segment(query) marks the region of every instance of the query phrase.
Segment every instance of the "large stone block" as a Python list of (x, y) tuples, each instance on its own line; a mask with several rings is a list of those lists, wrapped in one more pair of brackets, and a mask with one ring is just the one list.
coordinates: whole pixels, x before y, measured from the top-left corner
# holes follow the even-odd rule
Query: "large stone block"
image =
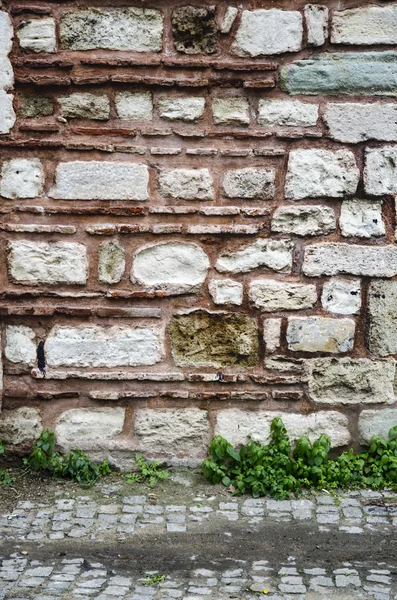
[(365, 445), (369, 445), (370, 441), (373, 436), (378, 436), (386, 440), (390, 439), (388, 435), (391, 428), (397, 425), (397, 409), (393, 408), (388, 409), (374, 410), (365, 410), (361, 412), (358, 424), (360, 438), (360, 442)]
[(265, 200), (274, 198), (274, 186), (275, 174), (275, 170), (251, 168), (250, 167), (228, 171), (226, 172), (223, 179), (223, 192), (227, 198), (256, 199), (260, 199)]
[(136, 327), (83, 325), (72, 327), (57, 326), (52, 329), (45, 342), (45, 348), (47, 363), (49, 367), (106, 367), (152, 365), (157, 363), (161, 360), (163, 353), (163, 346), (162, 331), (154, 327)]
[(12, 41), (14, 33), (12, 22), (8, 13), (4, 11), (0, 10), (0, 56), (7, 56), (12, 48)]
[(249, 435), (256, 441), (266, 444), (270, 441), (270, 426), (273, 419), (277, 417), (282, 419), (286, 427), (291, 440), (295, 440), (304, 435), (308, 436), (311, 441), (315, 441), (319, 436), (324, 434), (330, 437), (332, 447), (344, 446), (350, 442), (351, 438), (348, 427), (348, 418), (337, 411), (325, 411), (309, 414), (303, 414), (287, 412), (258, 410), (252, 411), (233, 408), (219, 410), (216, 421), (215, 433), (224, 437), (232, 444), (236, 446), (246, 443)]
[(59, 199), (82, 200), (98, 199), (105, 200), (135, 200), (142, 201), (148, 199), (148, 186), (149, 178), (148, 167), (143, 164), (137, 164), (117, 162), (87, 161), (72, 161), (57, 164), (56, 173), (56, 183), (48, 195), (53, 198)]
[(106, 120), (109, 118), (110, 110), (110, 103), (108, 97), (105, 95), (100, 95), (89, 93), (73, 93), (73, 94), (59, 98), (59, 102), (61, 106), (61, 113), (63, 117), (70, 118), (77, 118), (99, 120)]
[(322, 298), (321, 297), (323, 310), (336, 314), (348, 315), (359, 313), (361, 308), (361, 283), (360, 279), (356, 279), (348, 278), (344, 279), (335, 277), (326, 281), (323, 287)]
[(208, 169), (204, 168), (200, 169), (169, 169), (160, 171), (159, 182), (160, 193), (165, 197), (170, 197), (175, 199), (194, 200), (212, 200), (214, 196), (213, 183), (212, 177)]
[(125, 260), (125, 248), (117, 241), (112, 241), (108, 242), (104, 242), (100, 245), (98, 261), (98, 279), (100, 283), (109, 284), (114, 284), (119, 282), (124, 274), (126, 261)]
[(366, 193), (378, 196), (389, 194), (397, 194), (397, 147), (393, 146), (387, 146), (380, 148), (368, 148), (366, 151), (364, 175), (364, 183)]
[(42, 53), (52, 53), (56, 51), (56, 39), (55, 20), (51, 17), (40, 18), (27, 21), (22, 21), (19, 26), (17, 31), (20, 47), (27, 52)]
[(281, 311), (286, 310), (298, 310), (310, 308), (314, 306), (317, 300), (317, 293), (316, 286), (304, 284), (265, 279), (253, 280), (249, 285), (249, 298), (253, 305), (265, 312)]
[(137, 52), (159, 52), (162, 48), (163, 24), (163, 15), (160, 11), (152, 9), (130, 7), (132, 8), (91, 8), (74, 11), (64, 12), (61, 17), (60, 28), (60, 37), (63, 48), (71, 50), (93, 50), (97, 49), (118, 50), (125, 50)]
[(35, 331), (28, 327), (21, 325), (9, 325), (6, 329), (6, 334), (5, 357), (10, 361), (14, 363), (21, 363), (30, 366), (34, 366), (36, 361), (36, 346), (34, 342), (35, 338)]
[(281, 335), (282, 319), (278, 318), (270, 318), (268, 319), (264, 319), (263, 326), (263, 339), (265, 346), (266, 354), (273, 353), (277, 351), (280, 347), (281, 343)]
[(19, 114), (24, 117), (29, 118), (33, 118), (47, 116), (54, 114), (54, 103), (52, 99), (46, 96), (26, 94), (20, 96), (20, 103)]
[(41, 195), (43, 189), (44, 179), (44, 175), (40, 159), (12, 159), (3, 163), (1, 174), (0, 189), (0, 195), (9, 198), (34, 198)]
[(342, 236), (347, 237), (355, 237), (367, 238), (385, 236), (385, 225), (382, 218), (382, 201), (376, 201), (356, 199), (351, 199), (343, 202), (341, 206), (340, 221), (339, 220)]
[(288, 348), (293, 351), (306, 352), (342, 353), (351, 351), (354, 345), (355, 321), (347, 318), (335, 319), (323, 317), (291, 317), (288, 320), (287, 335), (286, 333)]
[(209, 292), (215, 304), (226, 304), (241, 305), (243, 298), (243, 284), (239, 282), (228, 279), (214, 279), (209, 284)]
[(341, 243), (333, 243), (331, 242), (314, 244), (305, 248), (304, 260), (302, 269), (305, 275), (312, 276), (347, 274), (374, 277), (392, 277), (397, 274), (397, 248), (391, 245), (383, 246), (369, 246)]
[(367, 315), (368, 323), (368, 343), (370, 352), (379, 356), (387, 356), (397, 353), (397, 281), (390, 281), (380, 280), (371, 282), (368, 293), (368, 311)]
[(227, 98), (214, 98), (212, 102), (212, 110), (214, 123), (218, 125), (250, 125), (250, 108), (248, 99), (244, 97), (229, 97)]
[(254, 57), (266, 55), (279, 54), (286, 52), (294, 52), (301, 49), (303, 32), (302, 15), (296, 11), (290, 11), (275, 9), (266, 10), (262, 9), (252, 11), (244, 10), (242, 14), (241, 21), (237, 31), (236, 36), (231, 48), (232, 53), (241, 56), (249, 56)]
[(395, 104), (365, 103), (329, 103), (326, 108), (324, 119), (329, 129), (330, 136), (335, 140), (348, 143), (357, 143), (371, 139), (385, 141), (397, 141), (397, 107)]
[(258, 124), (265, 126), (289, 126), (300, 127), (315, 126), (317, 122), (319, 110), (317, 104), (288, 100), (266, 100), (260, 99), (258, 109)]
[(117, 116), (123, 120), (135, 120), (150, 121), (152, 118), (153, 107), (152, 94), (149, 92), (140, 92), (136, 93), (126, 92), (121, 92), (116, 95), (115, 101)]
[(0, 56), (0, 90), (8, 90), (12, 89), (14, 81), (14, 77), (12, 65), (9, 59), (5, 56)]
[(334, 151), (311, 149), (293, 150), (289, 156), (287, 176), (286, 175), (285, 197), (297, 200), (313, 197), (331, 197), (338, 198), (353, 194), (356, 192), (360, 174), (353, 153), (347, 150), (338, 150)]
[(336, 222), (334, 208), (327, 206), (320, 206), (308, 205), (306, 206), (282, 206), (276, 209), (273, 215), (271, 226), (272, 231), (280, 233), (293, 234), (301, 236), (328, 234), (336, 229)]
[(197, 291), (204, 282), (210, 265), (208, 257), (202, 248), (196, 244), (181, 242), (166, 242), (138, 249), (133, 260), (131, 279), (151, 290), (161, 290), (168, 294), (180, 294)]
[(169, 326), (169, 334), (173, 359), (178, 366), (199, 366), (218, 367), (232, 365), (244, 367), (250, 367), (258, 365), (258, 334), (256, 325), (254, 320), (243, 314), (235, 313), (212, 313), (202, 310), (197, 310), (189, 313), (175, 316), (171, 319)]
[(37, 242), (24, 240), (9, 242), (8, 248), (8, 269), (10, 277), (17, 282), (30, 283), (44, 283), (53, 285), (60, 284), (86, 284), (88, 267), (86, 247), (82, 244), (61, 242)]
[(366, 45), (385, 44), (397, 44), (397, 5), (389, 6), (365, 6), (365, 7), (333, 12), (331, 35), (331, 43)]
[(178, 97), (171, 96), (167, 97), (164, 97), (159, 100), (157, 106), (160, 117), (171, 121), (178, 120), (189, 122), (193, 122), (203, 117), (205, 106), (205, 98), (200, 96), (192, 97), (194, 96)]
[(308, 376), (309, 394), (312, 400), (320, 404), (339, 405), (384, 403), (389, 404), (395, 402), (394, 390), (395, 360), (379, 361), (368, 359), (334, 358), (317, 358), (305, 362)]
[(307, 29), (307, 40), (309, 45), (316, 46), (320, 46), (324, 44), (328, 36), (328, 23), (329, 11), (326, 6), (309, 4), (305, 6), (304, 11)]
[(87, 451), (97, 450), (102, 451), (107, 449), (115, 445), (114, 440), (122, 431), (124, 423), (125, 413), (125, 409), (120, 407), (104, 407), (102, 408), (79, 408), (68, 410), (61, 414), (57, 421), (55, 428), (56, 442), (61, 451), (66, 452), (77, 447)]
[(9, 132), (15, 124), (16, 117), (13, 106), (13, 95), (9, 94), (2, 90), (0, 90), (0, 134), (5, 134)]
[(293, 243), (286, 240), (272, 240), (258, 239), (257, 241), (234, 252), (221, 255), (218, 259), (215, 266), (219, 272), (240, 273), (248, 272), (259, 267), (266, 267), (275, 271), (284, 272), (291, 272), (292, 266), (292, 257)]
[(29, 407), (21, 407), (16, 409), (7, 409), (2, 411), (0, 415), (0, 440), (6, 444), (17, 445), (34, 442), (40, 435), (42, 431), (42, 420), (38, 409)]
[(175, 49), (186, 54), (211, 54), (217, 51), (217, 27), (215, 17), (215, 7), (211, 6), (202, 7), (188, 6), (183, 6), (172, 11), (172, 16), (171, 20), (173, 37)]

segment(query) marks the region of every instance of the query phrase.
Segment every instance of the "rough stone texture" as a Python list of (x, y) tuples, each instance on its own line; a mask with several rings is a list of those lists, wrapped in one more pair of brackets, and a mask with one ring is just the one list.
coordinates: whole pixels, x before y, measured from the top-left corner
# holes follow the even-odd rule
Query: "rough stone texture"
[(131, 273), (131, 279), (149, 289), (161, 290), (169, 294), (179, 294), (197, 291), (204, 282), (207, 274), (210, 263), (206, 254), (201, 247), (193, 243), (165, 242), (139, 249), (134, 257)]
[(394, 5), (390, 6), (368, 6), (360, 8), (334, 12), (332, 21), (331, 38), (332, 43), (365, 45), (384, 44), (393, 44), (397, 43), (397, 6)]
[(371, 282), (368, 291), (368, 342), (369, 350), (374, 354), (378, 356), (386, 356), (397, 353), (397, 281), (388, 281), (380, 280)]
[(0, 89), (0, 134), (6, 134), (11, 130), (15, 123), (16, 117), (13, 106), (13, 94), (8, 94), (4, 91)]
[(221, 255), (218, 259), (215, 266), (219, 272), (240, 273), (244, 273), (249, 272), (259, 267), (266, 267), (275, 271), (284, 272), (290, 272), (292, 267), (292, 253), (293, 245), (290, 241), (284, 240), (269, 240), (259, 239), (254, 243), (244, 247), (232, 253)]
[(125, 92), (121, 92), (116, 95), (115, 103), (118, 117), (123, 120), (140, 120), (147, 121), (152, 119), (153, 104), (152, 100), (152, 96), (150, 92), (137, 93)]
[(241, 305), (243, 300), (243, 284), (239, 282), (228, 279), (221, 279), (219, 280), (212, 280), (209, 284), (209, 292), (215, 304), (226, 304)]
[(10, 361), (14, 363), (22, 363), (30, 366), (34, 366), (36, 362), (36, 346), (33, 340), (35, 340), (35, 332), (31, 328), (21, 325), (15, 326), (11, 325), (6, 327), (6, 334), (5, 357)]
[(318, 119), (318, 105), (313, 103), (306, 103), (297, 101), (281, 100), (263, 100), (259, 100), (258, 121), (259, 125), (268, 126), (291, 126), (298, 127), (315, 126)]
[(221, 24), (220, 31), (223, 35), (229, 33), (233, 25), (238, 13), (238, 8), (228, 6), (226, 10)]
[(44, 177), (42, 165), (39, 159), (13, 159), (4, 162), (1, 170), (0, 191), (0, 195), (6, 198), (34, 198), (41, 195), (43, 189)]
[(348, 278), (344, 279), (340, 278), (332, 278), (324, 283), (321, 301), (324, 309), (325, 310), (331, 313), (344, 315), (357, 314), (361, 308), (361, 290), (360, 279), (354, 279)]
[(173, 358), (178, 367), (191, 365), (198, 366), (219, 367), (233, 365), (244, 367), (251, 367), (258, 364), (258, 335), (255, 321), (243, 314), (233, 313), (211, 313), (200, 309), (187, 314), (174, 316), (171, 320), (169, 326), (169, 333)]
[(22, 407), (15, 409), (3, 410), (0, 415), (0, 438), (4, 444), (19, 445), (29, 442), (33, 442), (39, 437), (42, 430), (42, 420), (40, 415), (40, 411), (36, 408), (26, 407)]
[(324, 114), (324, 119), (329, 129), (331, 137), (338, 141), (349, 143), (356, 143), (372, 139), (384, 141), (397, 141), (397, 105), (388, 103), (388, 104), (373, 103), (369, 104), (353, 103), (329, 103)]
[(286, 180), (285, 193), (286, 198), (297, 200), (313, 197), (321, 197), (325, 196), (338, 198), (355, 193), (357, 188), (360, 173), (357, 167), (353, 153), (347, 150), (338, 150), (334, 151), (309, 149), (292, 151), (289, 156), (288, 168)]
[(175, 49), (180, 52), (188, 54), (211, 54), (217, 51), (217, 30), (215, 18), (215, 11), (213, 7), (206, 7), (202, 8), (191, 6), (185, 6), (173, 10), (172, 15), (172, 30)]
[(275, 173), (273, 170), (269, 170), (250, 168), (244, 168), (225, 172), (223, 180), (223, 190), (224, 194), (227, 198), (258, 199), (266, 200), (274, 198), (274, 187)]
[(191, 96), (183, 97), (175, 97), (172, 96), (161, 98), (157, 106), (160, 117), (171, 121), (178, 120), (189, 122), (193, 122), (203, 117), (205, 105), (205, 98), (199, 96), (195, 97)]
[(87, 277), (87, 253), (86, 248), (83, 244), (62, 242), (37, 242), (25, 240), (9, 242), (7, 262), (10, 277), (17, 282), (30, 283), (43, 283), (53, 285), (62, 284), (74, 284), (85, 285)]
[(214, 193), (212, 177), (208, 169), (204, 168), (202, 169), (182, 169), (162, 170), (159, 175), (159, 185), (160, 193), (165, 197), (169, 197), (177, 199), (190, 200), (209, 200), (213, 199)]
[(228, 98), (214, 98), (212, 102), (212, 110), (214, 123), (218, 125), (250, 125), (250, 120), (249, 103), (247, 99), (243, 97), (230, 97)]
[(119, 162), (86, 161), (72, 161), (58, 164), (56, 171), (56, 184), (50, 191), (48, 195), (52, 198), (74, 200), (89, 200), (93, 199), (112, 200), (146, 200), (148, 196), (148, 182), (149, 178), (147, 166), (142, 164), (123, 163)]
[(308, 44), (314, 46), (320, 46), (324, 44), (328, 36), (328, 23), (329, 11), (326, 6), (309, 4), (305, 6), (304, 13), (306, 22), (307, 32)]
[(272, 231), (280, 233), (293, 234), (301, 236), (328, 234), (336, 229), (336, 223), (335, 214), (333, 208), (326, 206), (317, 206), (310, 205), (306, 206), (283, 206), (277, 209), (273, 214), (271, 225)]
[(98, 261), (98, 279), (100, 283), (109, 284), (114, 284), (119, 282), (124, 274), (126, 261), (125, 260), (125, 250), (123, 246), (116, 241), (111, 241), (109, 242), (104, 242), (100, 245)]
[(105, 120), (109, 118), (110, 110), (110, 103), (107, 96), (88, 93), (75, 93), (68, 96), (62, 97), (58, 100), (61, 106), (61, 113), (63, 117), (70, 118), (78, 118), (100, 120)]
[(285, 423), (290, 439), (295, 440), (306, 434), (313, 441), (323, 434), (329, 436), (333, 447), (343, 446), (349, 443), (351, 438), (348, 427), (347, 417), (335, 411), (322, 411), (307, 415), (287, 412), (258, 410), (254, 411), (248, 411), (236, 408), (222, 410), (218, 412), (215, 429), (215, 433), (224, 437), (233, 445), (245, 444), (250, 434), (254, 440), (266, 444), (270, 439), (270, 426), (273, 419), (280, 416)]
[(96, 450), (101, 450), (109, 446), (112, 442), (122, 431), (124, 423), (125, 413), (125, 409), (120, 407), (105, 407), (101, 408), (77, 408), (66, 411), (58, 418), (55, 428), (56, 443), (60, 450), (67, 453), (70, 449), (78, 447), (85, 451)]
[(364, 177), (365, 191), (369, 194), (378, 196), (388, 194), (397, 194), (397, 147), (391, 146), (380, 148), (372, 148), (366, 150)]
[(397, 248), (391, 245), (377, 247), (373, 246), (354, 245), (342, 243), (320, 243), (305, 247), (304, 261), (302, 269), (305, 275), (310, 276), (346, 274), (375, 277), (392, 277), (397, 274)]
[(57, 326), (52, 329), (45, 342), (45, 349), (47, 361), (50, 367), (104, 367), (150, 365), (155, 364), (161, 360), (163, 352), (162, 332), (159, 328), (139, 327), (107, 326), (93, 326), (86, 326), (71, 327)]
[(397, 409), (389, 408), (391, 409), (375, 410), (365, 410), (361, 412), (358, 423), (360, 441), (362, 444), (369, 445), (370, 441), (373, 436), (378, 436), (387, 440), (390, 429), (397, 424)]
[(0, 55), (5, 56), (10, 52), (12, 48), (13, 28), (11, 20), (7, 12), (0, 10)]
[(281, 333), (282, 319), (276, 318), (271, 318), (269, 319), (265, 319), (263, 324), (264, 332), (264, 339), (265, 349), (267, 354), (276, 352), (280, 348), (281, 340)]
[(137, 52), (159, 52), (162, 48), (163, 22), (163, 16), (160, 11), (146, 8), (91, 8), (74, 11), (64, 12), (61, 18), (60, 27), (60, 35), (63, 48), (71, 50), (93, 50), (97, 49), (120, 50), (127, 50)]
[(55, 20), (50, 17), (39, 19), (35, 19), (27, 21), (22, 21), (17, 31), (20, 47), (27, 52), (42, 53), (52, 53), (56, 51), (56, 39)]
[(49, 98), (42, 96), (38, 96), (24, 95), (20, 98), (22, 103), (19, 112), (20, 115), (24, 117), (31, 118), (47, 116), (52, 115), (54, 111), (54, 106), (53, 101)]
[(311, 352), (342, 353), (351, 351), (353, 348), (355, 329), (355, 321), (351, 319), (334, 319), (322, 317), (296, 317), (288, 319), (287, 335), (286, 333), (288, 348), (293, 351)]
[(350, 237), (354, 236), (364, 238), (378, 237), (385, 235), (385, 225), (382, 218), (382, 201), (373, 201), (367, 200), (351, 199), (343, 202), (341, 206), (340, 221), (340, 225), (342, 236), (346, 237)]
[(321, 404), (338, 405), (384, 403), (389, 404), (395, 402), (394, 390), (395, 360), (378, 361), (369, 359), (333, 358), (317, 358), (306, 361), (310, 397), (314, 401)]
[(236, 34), (235, 40), (232, 45), (232, 52), (239, 56), (249, 56), (254, 57), (266, 55), (279, 54), (286, 52), (294, 52), (300, 50), (302, 43), (303, 28), (302, 21), (302, 17), (299, 12), (274, 9), (266, 10), (262, 9), (253, 11), (244, 10), (242, 14), (241, 22)]
[(313, 307), (317, 300), (317, 293), (316, 286), (289, 282), (285, 282), (267, 279), (252, 280), (249, 286), (249, 297), (254, 306), (265, 312), (274, 312), (286, 310), (299, 310)]

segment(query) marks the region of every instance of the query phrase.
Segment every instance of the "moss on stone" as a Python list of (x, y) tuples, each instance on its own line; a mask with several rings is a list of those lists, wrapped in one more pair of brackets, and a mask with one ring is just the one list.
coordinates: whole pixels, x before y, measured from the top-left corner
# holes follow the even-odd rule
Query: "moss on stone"
[(215, 18), (215, 10), (212, 8), (199, 8), (191, 6), (185, 6), (174, 10), (172, 14), (172, 25), (174, 41), (174, 45), (177, 51), (189, 54), (210, 54), (216, 52), (217, 48), (217, 30)]
[(34, 96), (23, 95), (21, 98), (21, 104), (20, 108), (19, 113), (22, 117), (31, 118), (48, 116), (53, 114), (54, 110), (54, 106), (53, 101), (49, 98), (41, 96)]

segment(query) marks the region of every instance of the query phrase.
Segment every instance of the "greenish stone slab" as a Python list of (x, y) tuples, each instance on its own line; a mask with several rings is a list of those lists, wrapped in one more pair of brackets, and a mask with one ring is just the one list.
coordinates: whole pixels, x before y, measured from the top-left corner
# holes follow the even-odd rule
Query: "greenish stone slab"
[(309, 59), (304, 59), (285, 66), (281, 69), (280, 80), (280, 87), (291, 94), (303, 94), (307, 95), (326, 94), (332, 95), (341, 94), (355, 95), (356, 94), (397, 96), (397, 52), (374, 52), (352, 53), (344, 53), (321, 54)]

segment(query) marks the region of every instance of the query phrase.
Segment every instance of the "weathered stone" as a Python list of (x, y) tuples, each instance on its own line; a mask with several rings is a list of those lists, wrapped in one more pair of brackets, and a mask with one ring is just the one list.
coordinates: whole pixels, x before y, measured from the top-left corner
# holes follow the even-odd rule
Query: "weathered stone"
[(212, 200), (214, 196), (213, 183), (212, 177), (208, 169), (203, 168), (201, 169), (169, 169), (161, 170), (159, 176), (159, 183), (160, 193), (165, 197), (169, 197), (177, 199), (192, 200)]
[(323, 206), (306, 205), (308, 206), (281, 206), (274, 211), (270, 230), (281, 233), (288, 233), (302, 236), (328, 234), (336, 229), (336, 222), (334, 210), (332, 207), (321, 205)]
[(61, 113), (63, 117), (70, 118), (76, 118), (100, 120), (106, 120), (109, 118), (110, 110), (110, 103), (108, 97), (105, 95), (100, 95), (89, 93), (73, 93), (73, 94), (59, 98), (59, 102), (61, 106)]
[(275, 190), (274, 186), (275, 176), (275, 171), (248, 167), (229, 171), (226, 172), (223, 178), (223, 191), (225, 196), (229, 198), (254, 199), (260, 199), (265, 200), (273, 198)]
[(104, 242), (100, 245), (98, 261), (98, 279), (100, 283), (109, 284), (114, 284), (120, 282), (125, 270), (125, 250), (123, 246), (116, 241), (111, 241), (109, 242)]
[(333, 405), (342, 404), (387, 403), (394, 403), (395, 399), (393, 386), (395, 374), (395, 361), (391, 360), (381, 361), (381, 360), (341, 358), (316, 358), (306, 362), (309, 386), (309, 393), (312, 400), (318, 403)]
[(365, 160), (364, 179), (365, 191), (369, 194), (378, 196), (388, 194), (397, 194), (397, 147), (393, 146), (387, 146), (382, 148), (367, 148)]
[(138, 250), (134, 258), (131, 273), (131, 279), (151, 290), (161, 290), (168, 294), (180, 294), (197, 291), (205, 280), (210, 263), (208, 257), (201, 247), (194, 243), (178, 242), (166, 242), (145, 247)]
[(250, 271), (259, 267), (266, 267), (275, 271), (286, 272), (291, 272), (292, 266), (292, 255), (293, 243), (286, 240), (271, 240), (259, 239), (255, 242), (235, 252), (221, 255), (218, 259), (215, 266), (219, 272), (241, 273)]
[(382, 219), (382, 201), (378, 201), (351, 199), (343, 202), (341, 206), (340, 225), (342, 236), (347, 237), (357, 237), (366, 238), (377, 237), (385, 235), (385, 225)]
[(282, 67), (280, 74), (280, 87), (292, 94), (322, 94), (379, 95), (397, 95), (397, 57), (395, 52), (384, 52), (342, 53), (328, 53), (310, 57)]
[(255, 306), (265, 312), (273, 312), (287, 310), (299, 310), (313, 307), (317, 300), (317, 293), (316, 286), (304, 284), (265, 279), (253, 280), (249, 285), (249, 299)]
[(298, 101), (284, 100), (262, 100), (259, 101), (258, 120), (258, 125), (269, 126), (288, 126), (303, 127), (316, 125), (318, 118), (318, 104), (306, 103)]
[(58, 419), (55, 428), (56, 442), (61, 451), (66, 452), (73, 448), (78, 447), (85, 451), (106, 449), (111, 444), (115, 437), (121, 433), (123, 428), (125, 415), (125, 409), (120, 407), (104, 407), (102, 408), (78, 408), (65, 411)]
[(26, 21), (22, 21), (19, 26), (17, 32), (20, 47), (27, 52), (42, 53), (52, 53), (56, 51), (56, 41), (55, 20), (51, 17), (47, 17), (43, 18)]
[(369, 6), (341, 11), (334, 11), (333, 14), (331, 34), (331, 43), (366, 45), (383, 44), (393, 44), (397, 43), (397, 5), (389, 6)]
[(160, 117), (169, 120), (180, 120), (188, 122), (196, 121), (204, 116), (205, 98), (197, 96), (177, 97), (169, 96), (171, 97), (165, 97), (160, 99), (157, 106)]
[(363, 444), (369, 445), (370, 441), (373, 436), (378, 436), (386, 440), (389, 440), (389, 432), (391, 428), (397, 425), (397, 409), (389, 408), (391, 409), (371, 410), (365, 410), (360, 413), (358, 424), (360, 438), (360, 442)]
[(230, 97), (228, 98), (214, 98), (212, 102), (212, 110), (214, 123), (218, 125), (250, 125), (250, 109), (248, 100), (244, 97)]
[(273, 419), (277, 417), (282, 419), (292, 440), (295, 440), (306, 434), (312, 442), (320, 436), (324, 434), (330, 437), (332, 447), (344, 446), (350, 442), (351, 438), (348, 427), (348, 418), (337, 411), (322, 411), (308, 415), (288, 412), (255, 410), (251, 411), (233, 408), (229, 408), (218, 411), (215, 429), (215, 433), (224, 437), (234, 446), (246, 443), (249, 435), (256, 441), (266, 444), (270, 441), (270, 426)]
[(34, 198), (41, 195), (43, 189), (44, 177), (42, 165), (39, 159), (12, 159), (3, 163), (1, 174), (0, 189), (0, 195), (9, 198)]
[(288, 348), (293, 351), (339, 353), (348, 352), (353, 350), (355, 329), (355, 321), (351, 319), (334, 319), (322, 317), (291, 317), (288, 320), (287, 335), (286, 333)]
[(324, 44), (328, 36), (328, 23), (329, 11), (326, 6), (309, 4), (305, 6), (304, 11), (307, 29), (307, 40), (309, 45), (316, 46), (320, 46)]
[(239, 282), (228, 279), (221, 279), (219, 280), (212, 280), (209, 284), (209, 291), (215, 304), (226, 304), (241, 305), (243, 297), (243, 284)]
[(150, 121), (152, 118), (153, 105), (152, 98), (152, 94), (149, 92), (134, 93), (128, 92), (121, 92), (116, 95), (115, 103), (118, 117), (123, 120), (137, 120)]
[(151, 365), (161, 361), (163, 350), (162, 332), (159, 328), (139, 327), (105, 326), (86, 325), (88, 326), (67, 327), (57, 326), (52, 329), (45, 342), (46, 359), (50, 367), (68, 366), (73, 367), (105, 367)]
[(301, 49), (303, 32), (302, 17), (300, 13), (296, 11), (287, 11), (275, 9), (266, 10), (261, 9), (252, 11), (244, 10), (242, 14), (241, 22), (236, 34), (235, 40), (232, 45), (231, 51), (238, 56), (249, 56), (254, 57), (265, 55), (280, 54), (286, 52), (294, 52)]
[(305, 248), (304, 260), (302, 270), (305, 275), (312, 276), (346, 274), (375, 277), (392, 277), (397, 274), (397, 248), (391, 245), (383, 246), (382, 247), (346, 244), (347, 243), (318, 243)]
[(347, 315), (359, 313), (361, 308), (361, 283), (359, 279), (353, 279), (331, 278), (323, 285), (322, 299), (322, 307), (329, 312), (336, 314)]
[(234, 7), (229, 6), (226, 10), (220, 27), (220, 33), (225, 34), (229, 33), (233, 25), (238, 13), (238, 9)]
[(163, 13), (153, 9), (130, 7), (132, 8), (92, 8), (66, 12), (61, 16), (60, 29), (60, 35), (63, 48), (71, 50), (93, 50), (97, 49), (120, 50), (126, 50), (138, 52), (159, 52), (162, 48), (163, 24)]
[(38, 242), (23, 240), (9, 242), (8, 248), (8, 268), (10, 277), (16, 281), (25, 283), (34, 282), (54, 285), (62, 283), (86, 285), (88, 263), (86, 248), (83, 244), (60, 242)]
[(371, 353), (380, 356), (386, 356), (397, 353), (397, 281), (391, 281), (379, 280), (381, 281), (371, 281), (368, 293), (368, 344)]
[(88, 200), (92, 199), (115, 200), (135, 200), (142, 201), (148, 199), (148, 184), (149, 180), (148, 167), (143, 164), (139, 164), (116, 162), (90, 161), (72, 161), (57, 164), (56, 173), (56, 183), (48, 195), (53, 198), (72, 200)]
[(40, 435), (43, 428), (40, 413), (38, 409), (29, 407), (20, 407), (22, 408), (3, 410), (0, 415), (0, 438), (5, 444), (16, 445), (35, 441)]
[(14, 81), (13, 69), (10, 61), (7, 57), (0, 54), (0, 90), (8, 90), (12, 89)]
[(172, 10), (172, 28), (174, 44), (176, 50), (187, 54), (210, 54), (216, 52), (217, 48), (217, 30), (215, 18), (215, 7), (205, 7), (185, 6)]
[(282, 319), (276, 318), (269, 319), (264, 319), (264, 332), (263, 336), (265, 345), (266, 353), (272, 353), (276, 351), (280, 348), (281, 340), (281, 333)]
[(285, 197), (296, 200), (313, 197), (332, 197), (339, 198), (356, 192), (360, 174), (353, 153), (347, 150), (338, 150), (334, 151), (311, 149), (293, 150), (289, 156), (287, 176), (286, 175)]
[(397, 141), (397, 106), (394, 104), (387, 104), (373, 103), (369, 104), (351, 103), (339, 103), (335, 104), (329, 103), (326, 108), (324, 119), (329, 129), (330, 135), (334, 140), (350, 143), (357, 143), (371, 139), (385, 141)]
[(9, 133), (16, 121), (16, 117), (13, 106), (13, 95), (9, 94), (2, 90), (0, 90), (0, 134), (4, 134)]
[(7, 12), (0, 10), (0, 56), (7, 56), (10, 52), (12, 48), (12, 41), (14, 32), (11, 20), (9, 15)]
[(169, 332), (173, 359), (178, 366), (201, 366), (218, 367), (232, 365), (247, 367), (256, 366), (258, 362), (258, 334), (255, 321), (243, 314), (233, 313), (212, 313), (201, 310), (197, 310), (190, 313), (172, 317), (169, 326)]
[(14, 363), (22, 363), (30, 366), (34, 366), (36, 361), (36, 346), (33, 340), (35, 340), (35, 332), (31, 328), (21, 325), (11, 325), (6, 327), (6, 334), (5, 357), (10, 361)]
[(49, 98), (41, 96), (36, 96), (22, 95), (21, 98), (21, 106), (19, 112), (21, 116), (29, 118), (33, 118), (52, 115), (54, 111), (54, 106), (53, 101)]

